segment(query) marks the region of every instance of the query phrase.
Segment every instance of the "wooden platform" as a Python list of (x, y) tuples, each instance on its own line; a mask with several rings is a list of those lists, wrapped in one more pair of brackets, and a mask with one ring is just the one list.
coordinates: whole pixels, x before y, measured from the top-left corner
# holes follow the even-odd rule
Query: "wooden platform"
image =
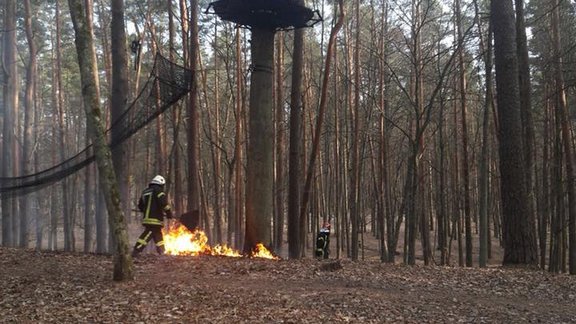
[(309, 27), (322, 20), (318, 12), (301, 5), (295, 0), (220, 0), (210, 3), (206, 12), (218, 15), (221, 19), (235, 23), (243, 27), (264, 29), (281, 30), (296, 28)]

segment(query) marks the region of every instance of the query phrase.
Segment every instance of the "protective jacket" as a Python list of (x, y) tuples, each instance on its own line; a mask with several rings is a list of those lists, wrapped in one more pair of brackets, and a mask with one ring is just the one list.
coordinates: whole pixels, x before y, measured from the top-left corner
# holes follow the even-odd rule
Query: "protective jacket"
[(169, 218), (172, 218), (171, 208), (168, 202), (167, 196), (161, 185), (152, 184), (143, 191), (138, 203), (138, 207), (141, 212), (143, 212), (143, 216), (142, 225), (156, 225), (163, 226), (164, 214)]
[(330, 233), (330, 229), (325, 227), (321, 229), (320, 230), (317, 235), (316, 246), (315, 254), (317, 258), (322, 258), (326, 259), (329, 257)]

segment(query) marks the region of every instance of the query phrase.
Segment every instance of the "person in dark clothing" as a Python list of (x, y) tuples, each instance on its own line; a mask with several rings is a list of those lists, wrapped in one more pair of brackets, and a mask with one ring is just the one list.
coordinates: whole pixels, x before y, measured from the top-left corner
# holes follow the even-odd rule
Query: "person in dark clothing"
[(172, 213), (168, 198), (164, 191), (165, 181), (164, 177), (157, 175), (151, 181), (148, 187), (142, 193), (138, 203), (138, 208), (143, 214), (142, 225), (144, 226), (144, 230), (137, 240), (132, 253), (133, 258), (138, 256), (143, 250), (151, 239), (154, 240), (158, 254), (162, 255), (164, 252), (164, 243), (162, 231), (165, 215), (168, 219), (172, 219)]
[(330, 229), (330, 224), (326, 222), (317, 235), (315, 255), (317, 259), (329, 259)]

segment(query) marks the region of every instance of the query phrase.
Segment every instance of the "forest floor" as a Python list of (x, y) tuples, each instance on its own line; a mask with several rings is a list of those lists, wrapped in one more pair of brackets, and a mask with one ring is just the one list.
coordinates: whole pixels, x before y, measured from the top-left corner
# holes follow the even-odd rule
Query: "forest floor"
[(381, 323), (385, 322), (418, 323), (474, 322), (483, 323), (576, 323), (576, 276), (553, 274), (542, 271), (491, 266), (485, 269), (429, 266), (409, 266), (371, 261), (326, 260), (274, 260), (202, 256), (198, 257), (142, 255), (134, 263), (135, 281), (117, 282), (112, 281), (113, 259), (107, 255), (55, 252), (37, 252), (32, 250), (0, 248), (0, 322), (31, 323), (340, 323)]

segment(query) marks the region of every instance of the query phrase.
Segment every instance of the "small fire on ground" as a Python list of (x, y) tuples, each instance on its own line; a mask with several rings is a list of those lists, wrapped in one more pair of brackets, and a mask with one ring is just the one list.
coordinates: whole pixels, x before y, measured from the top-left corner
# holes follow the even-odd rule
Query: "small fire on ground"
[[(189, 231), (184, 225), (180, 224), (172, 228), (163, 228), (165, 249), (165, 253), (171, 255), (189, 255), (193, 256), (202, 255), (224, 256), (233, 257), (245, 257), (240, 252), (229, 247), (225, 244), (219, 245), (212, 247), (208, 244), (208, 238), (204, 231), (200, 230)], [(258, 243), (254, 251), (247, 257), (262, 258), (278, 260), (279, 258), (275, 256), (262, 244)]]

